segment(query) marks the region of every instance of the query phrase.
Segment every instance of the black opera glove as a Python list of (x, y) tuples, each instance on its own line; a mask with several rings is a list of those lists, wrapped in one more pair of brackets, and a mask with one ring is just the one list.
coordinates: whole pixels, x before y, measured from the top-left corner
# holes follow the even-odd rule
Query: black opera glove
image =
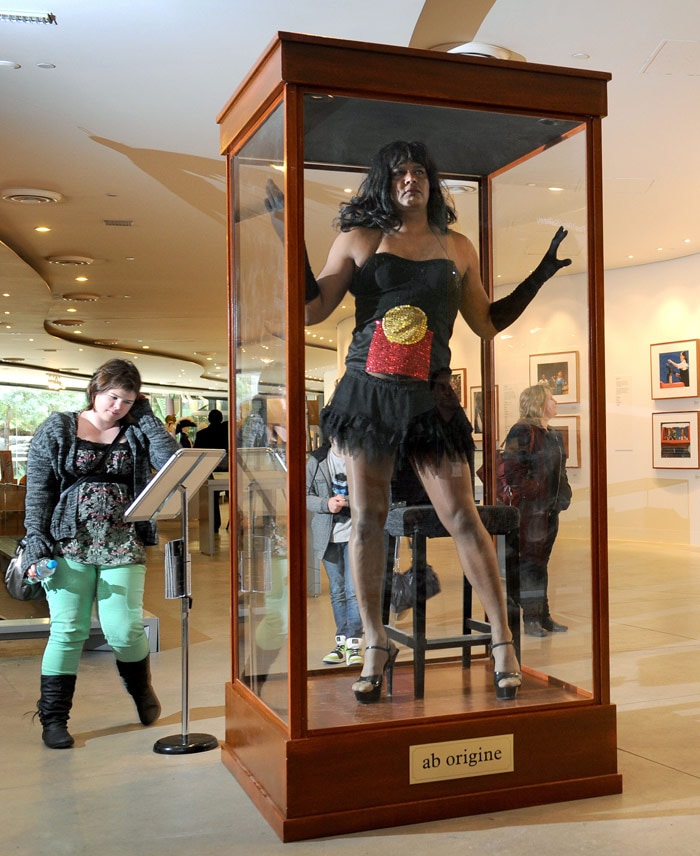
[(308, 254), (305, 249), (305, 303), (307, 304), (320, 295), (320, 290), (310, 265)]
[[(266, 197), (264, 201), (266, 210), (274, 217), (276, 212), (283, 211), (285, 202), (283, 191), (269, 178), (266, 184)], [(320, 295), (320, 291), (309, 262), (308, 255), (305, 249), (305, 302), (307, 304)], [(280, 231), (280, 221), (272, 222), (281, 239), (284, 235)]]
[(270, 179), (267, 180), (265, 190), (266, 196), (264, 203), (267, 212), (271, 214), (277, 211), (284, 211), (284, 192)]
[(542, 285), (562, 268), (572, 264), (571, 258), (561, 259), (557, 258), (558, 247), (567, 235), (569, 231), (560, 226), (554, 236), (547, 251), (542, 260), (535, 270), (507, 296), (492, 303), (489, 312), (491, 322), (497, 331), (501, 331), (510, 325), (519, 317), (535, 296)]

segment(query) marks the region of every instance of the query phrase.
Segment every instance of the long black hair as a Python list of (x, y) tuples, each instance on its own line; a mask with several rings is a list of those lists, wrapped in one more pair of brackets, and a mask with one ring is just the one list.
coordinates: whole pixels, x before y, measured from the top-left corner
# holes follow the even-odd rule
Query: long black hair
[(358, 226), (381, 229), (385, 232), (400, 228), (402, 221), (395, 208), (392, 192), (392, 171), (400, 164), (410, 161), (420, 164), (425, 168), (429, 182), (429, 195), (427, 214), (429, 223), (443, 233), (457, 218), (454, 209), (447, 201), (443, 193), (437, 168), (425, 145), (421, 142), (394, 141), (381, 148), (372, 159), (369, 171), (355, 196), (341, 207), (338, 222), (341, 231), (347, 231)]

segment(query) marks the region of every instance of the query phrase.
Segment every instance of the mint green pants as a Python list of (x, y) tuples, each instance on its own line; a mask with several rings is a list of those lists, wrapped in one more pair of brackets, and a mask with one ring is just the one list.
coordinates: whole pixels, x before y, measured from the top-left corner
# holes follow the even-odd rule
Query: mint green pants
[(58, 564), (55, 574), (44, 583), (50, 614), (50, 635), (42, 660), (42, 675), (77, 675), (82, 648), (89, 635), (93, 608), (96, 602), (99, 621), (106, 640), (114, 651), (117, 659), (123, 662), (139, 662), (149, 654), (149, 642), (143, 626), (143, 601), (146, 567), (141, 564), (126, 565), (121, 567), (83, 564), (56, 556)]

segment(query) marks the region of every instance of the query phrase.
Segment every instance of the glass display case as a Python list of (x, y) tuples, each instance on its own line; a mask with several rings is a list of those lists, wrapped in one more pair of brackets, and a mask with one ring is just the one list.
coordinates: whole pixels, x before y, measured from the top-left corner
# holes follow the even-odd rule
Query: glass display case
[[(232, 680), (227, 684), (224, 762), (284, 841), (618, 792), (615, 711), (609, 700), (607, 621), (601, 190), (601, 121), (605, 114), (607, 74), (280, 33), (220, 114), (221, 145), (228, 162), (232, 395), (238, 427), (233, 493), (238, 517), (232, 553)], [(324, 667), (318, 654), (328, 642), (328, 597), (309, 598), (305, 470), (309, 446), (306, 398), (311, 354), (304, 322), (304, 249), (318, 272), (334, 238), (338, 206), (356, 190), (376, 149), (395, 139), (422, 140), (433, 154), (459, 219), (454, 227), (468, 235), (479, 250), (483, 282), (492, 299), (508, 293), (537, 265), (559, 224), (569, 231), (561, 252), (573, 264), (544, 287), (524, 315), (490, 342), (481, 342), (460, 319), (451, 342), (453, 375), (462, 405), (473, 423), (482, 475), (475, 492), (484, 505), (495, 504), (495, 452), (518, 417), (518, 398), (523, 388), (546, 382), (560, 407), (553, 424), (563, 435), (574, 496), (551, 559), (549, 591), (553, 612), (566, 618), (569, 630), (539, 639), (517, 633), (524, 683), (515, 701), (497, 701), (486, 647), (465, 659), (460, 649), (435, 651), (426, 658), (424, 691), (415, 694), (411, 649), (402, 647), (394, 675), (393, 695), (373, 705), (358, 705), (351, 691), (353, 669)], [(460, 568), (450, 538), (428, 538), (428, 560), (438, 568), (443, 591), (427, 606), (427, 625), (448, 638), (463, 621)], [(332, 320), (338, 330), (326, 338), (340, 371), (353, 307), (345, 301)], [(270, 213), (266, 204), (271, 181), (284, 195), (284, 207)], [(503, 538), (494, 536), (503, 567)], [(475, 618), (489, 621), (474, 601)]]

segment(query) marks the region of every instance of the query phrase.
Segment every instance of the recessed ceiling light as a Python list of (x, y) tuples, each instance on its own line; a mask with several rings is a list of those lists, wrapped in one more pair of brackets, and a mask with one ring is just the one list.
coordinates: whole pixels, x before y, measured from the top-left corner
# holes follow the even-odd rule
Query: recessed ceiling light
[(35, 231), (42, 233), (46, 233), (51, 231), (50, 227), (44, 226), (37, 226), (39, 227), (35, 227)]
[(477, 184), (474, 182), (469, 182), (452, 180), (448, 180), (444, 182), (448, 189), (452, 194), (467, 193), (472, 193), (477, 191)]
[(48, 190), (32, 188), (21, 187), (19, 188), (10, 188), (0, 191), (3, 200), (8, 201), (26, 204), (37, 204), (56, 203), (61, 201), (64, 197), (60, 193)]
[(0, 60), (0, 68), (8, 68), (16, 70), (21, 68), (21, 64), (13, 61), (7, 60)]

